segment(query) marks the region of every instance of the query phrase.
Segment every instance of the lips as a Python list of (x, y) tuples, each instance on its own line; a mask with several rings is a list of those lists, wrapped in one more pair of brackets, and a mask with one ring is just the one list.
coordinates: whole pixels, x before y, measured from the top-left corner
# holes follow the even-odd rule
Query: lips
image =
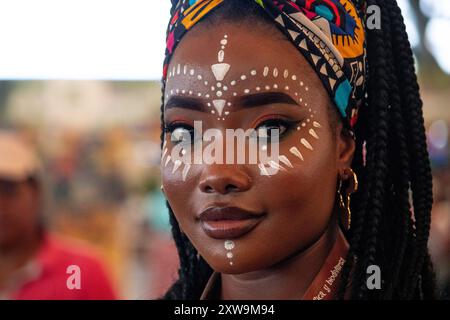
[(235, 207), (210, 207), (199, 214), (198, 219), (200, 220), (201, 226), (205, 233), (209, 236), (216, 239), (231, 239), (241, 237), (255, 228), (264, 217), (264, 213), (254, 212)]

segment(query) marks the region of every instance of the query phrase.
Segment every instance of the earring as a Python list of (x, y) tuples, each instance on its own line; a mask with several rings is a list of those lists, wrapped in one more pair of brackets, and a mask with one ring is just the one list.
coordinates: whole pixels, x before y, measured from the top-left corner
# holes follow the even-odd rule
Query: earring
[(164, 194), (164, 188), (162, 184), (160, 187), (162, 193)]
[[(339, 179), (339, 186), (337, 192), (339, 199), (339, 203), (340, 207), (344, 213), (344, 217), (341, 221), (347, 221), (342, 223), (347, 231), (351, 226), (351, 219), (350, 198), (351, 194), (357, 191), (358, 187), (358, 181), (356, 173), (350, 168), (346, 168), (344, 172)], [(344, 201), (344, 197), (341, 191), (343, 185), (343, 181), (348, 183), (345, 194), (345, 203)]]

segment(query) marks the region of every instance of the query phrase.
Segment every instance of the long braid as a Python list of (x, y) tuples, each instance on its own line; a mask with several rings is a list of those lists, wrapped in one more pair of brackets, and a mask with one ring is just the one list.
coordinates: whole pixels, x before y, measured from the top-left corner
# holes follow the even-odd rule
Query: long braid
[[(385, 298), (393, 298), (396, 293), (395, 298), (406, 298), (398, 295), (398, 287), (400, 282), (399, 275), (401, 271), (407, 266), (407, 254), (408, 242), (415, 240), (410, 235), (412, 230), (411, 209), (409, 198), (410, 160), (408, 152), (405, 131), (405, 121), (404, 114), (407, 110), (403, 110), (399, 93), (398, 83), (398, 79), (395, 73), (393, 58), (388, 60), (390, 80), (389, 81), (391, 87), (390, 94), (390, 107), (389, 112), (391, 115), (389, 125), (392, 145), (390, 148), (390, 160), (392, 167), (389, 171), (393, 173), (395, 183), (393, 190), (395, 196), (391, 204), (392, 205), (391, 222), (401, 227), (396, 230), (392, 230), (395, 236), (391, 239), (394, 246), (392, 254), (388, 259), (393, 263), (389, 268), (391, 271), (386, 277), (386, 282), (387, 286)], [(392, 41), (391, 32), (386, 33), (387, 40), (385, 43), (388, 53), (392, 51)], [(384, 29), (388, 23), (390, 31), (391, 29), (390, 20), (384, 17), (383, 22)]]
[[(426, 148), (420, 99), (411, 56), (400, 66), (396, 60), (399, 33), (403, 40), (403, 45), (409, 47), (404, 26), (402, 30), (394, 29), (391, 25), (398, 26), (404, 22), (382, 13), (382, 23), (383, 33), (379, 30), (368, 30), (368, 43), (369, 77), (368, 92), (369, 100), (367, 113), (362, 110), (358, 123), (366, 128), (365, 132), (358, 125), (356, 129), (357, 143), (356, 152), (359, 152), (359, 146), (366, 141), (367, 147), (367, 165), (362, 169), (359, 157), (355, 157), (352, 167), (359, 173), (362, 188), (353, 198), (352, 210), (354, 217), (353, 229), (350, 239), (349, 259), (343, 271), (343, 285), (339, 291), (342, 299), (355, 253), (358, 258), (353, 267), (353, 298), (368, 298), (365, 270), (369, 264), (379, 263), (383, 270), (390, 270), (389, 261), (394, 260), (392, 267), (393, 273), (384, 275), (383, 292), (372, 292), (371, 296), (385, 299), (393, 296), (407, 298), (414, 298), (414, 287), (418, 282), (418, 275), (422, 275), (422, 286), (427, 288), (428, 293), (433, 291), (433, 274), (430, 262), (423, 269), (420, 264), (412, 264), (410, 255), (428, 258), (426, 247), (428, 236), (431, 202), (430, 195), (431, 179), (430, 170)], [(416, 183), (416, 188), (412, 190), (416, 217), (415, 230), (420, 229), (422, 233), (417, 240), (413, 233), (413, 223), (410, 211), (409, 194), (411, 166), (421, 171), (413, 170), (416, 175), (422, 174), (422, 189), (417, 193), (420, 184)], [(375, 4), (386, 11), (399, 13), (398, 6), (391, 1), (367, 1), (368, 5)], [(405, 100), (405, 87), (397, 81), (402, 78), (402, 83), (407, 83), (404, 76), (397, 73), (399, 69), (409, 70), (410, 96), (409, 100)], [(390, 241), (389, 234), (393, 230), (398, 237), (390, 251), (384, 248)], [(415, 119), (415, 131), (411, 132), (407, 125), (411, 118)], [(422, 159), (410, 166), (410, 159), (415, 159), (415, 155), (420, 154)], [(401, 278), (401, 270), (410, 269), (410, 276)], [(413, 99), (417, 109), (412, 114), (409, 105)], [(422, 241), (422, 248), (418, 251), (415, 244)], [(418, 201), (420, 194), (424, 194), (423, 201)], [(413, 145), (411, 140), (422, 143)], [(391, 190), (383, 196), (384, 190)], [(393, 4), (397, 9), (392, 11)]]
[[(387, 208), (386, 213), (383, 218), (386, 226), (384, 230), (384, 246), (392, 246), (391, 253), (381, 259), (386, 262), (383, 267), (392, 272), (385, 272), (384, 277), (386, 288), (382, 299), (403, 298), (399, 293), (399, 273), (408, 265), (408, 254), (407, 247), (411, 248), (414, 246), (408, 246), (409, 242), (414, 242), (414, 238), (410, 235), (412, 230), (411, 209), (409, 198), (410, 173), (409, 164), (410, 158), (408, 152), (405, 131), (405, 114), (407, 110), (403, 110), (399, 93), (398, 79), (395, 73), (395, 69), (394, 62), (392, 58), (392, 33), (391, 22), (387, 14), (382, 14), (382, 25), (385, 39), (384, 46), (389, 56), (386, 60), (389, 78), (389, 83), (390, 87), (389, 94), (389, 131), (390, 143), (388, 156), (390, 167), (388, 171), (392, 179), (388, 186), (392, 186), (388, 195)], [(399, 228), (393, 228), (395, 224)]]
[[(366, 297), (367, 286), (365, 282), (366, 275), (365, 273), (368, 266), (374, 264), (377, 260), (377, 236), (381, 219), (381, 215), (384, 210), (384, 185), (386, 173), (387, 135), (387, 123), (386, 119), (387, 111), (388, 90), (389, 86), (387, 77), (385, 73), (385, 53), (381, 31), (375, 30), (368, 33), (368, 52), (369, 70), (370, 74), (368, 84), (369, 89), (368, 98), (369, 103), (368, 118), (370, 125), (373, 126), (370, 130), (366, 145), (367, 149), (367, 169), (368, 173), (367, 177), (370, 182), (368, 187), (365, 191), (371, 194), (362, 210), (365, 212), (358, 212), (365, 216), (361, 230), (362, 234), (351, 240), (351, 245), (355, 246), (356, 240), (362, 241), (358, 245), (358, 249), (363, 249), (356, 252), (358, 260), (355, 266), (355, 274), (354, 297), (361, 299)], [(371, 121), (376, 118), (378, 121)]]
[(396, 3), (391, 0), (389, 3), (389, 12), (394, 30), (393, 33), (394, 40), (393, 45), (397, 55), (393, 57), (396, 61), (398, 77), (403, 80), (400, 84), (402, 100), (410, 112), (407, 112), (408, 118), (407, 122), (409, 134), (408, 133), (411, 161), (411, 186), (413, 197), (416, 242), (407, 273), (409, 286), (407, 290), (409, 293), (409, 298), (413, 298), (419, 277), (423, 269), (422, 267), (427, 255), (427, 244), (429, 235), (430, 223), (430, 214), (433, 200), (432, 197), (432, 178), (428, 154), (427, 150), (422, 109), (422, 102), (420, 98), (416, 74), (414, 68), (414, 62), (411, 48), (409, 43), (400, 9)]

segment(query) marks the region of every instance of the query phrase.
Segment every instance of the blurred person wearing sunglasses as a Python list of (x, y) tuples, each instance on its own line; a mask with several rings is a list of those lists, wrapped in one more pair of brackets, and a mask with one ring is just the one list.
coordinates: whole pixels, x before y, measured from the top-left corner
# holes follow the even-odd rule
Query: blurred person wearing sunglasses
[(7, 131), (0, 132), (0, 299), (47, 299), (51, 300), (74, 299), (115, 299), (116, 295), (105, 270), (92, 248), (85, 245), (76, 244), (49, 234), (43, 222), (43, 186), (40, 177), (40, 165), (36, 154), (33, 150), (18, 134)]

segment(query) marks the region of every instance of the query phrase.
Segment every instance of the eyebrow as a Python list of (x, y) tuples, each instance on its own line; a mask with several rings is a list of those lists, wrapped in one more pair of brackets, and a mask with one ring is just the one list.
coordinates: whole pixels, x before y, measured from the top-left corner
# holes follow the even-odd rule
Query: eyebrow
[(292, 97), (285, 93), (281, 92), (268, 92), (264, 93), (259, 93), (243, 96), (239, 98), (239, 104), (246, 108), (256, 107), (271, 104), (281, 103), (288, 104), (299, 105)]
[[(279, 103), (290, 104), (300, 106), (292, 97), (285, 93), (281, 92), (267, 92), (263, 93), (257, 93), (240, 97), (236, 103), (244, 108), (250, 108), (262, 106), (272, 104)], [(173, 108), (178, 108), (189, 109), (204, 112), (208, 111), (202, 99), (173, 95), (175, 96), (171, 96), (166, 104), (165, 109), (166, 110)]]
[(171, 96), (166, 104), (165, 109), (166, 110), (173, 108), (179, 108), (195, 110), (199, 111), (206, 112), (205, 104), (199, 99), (189, 97), (179, 96)]

